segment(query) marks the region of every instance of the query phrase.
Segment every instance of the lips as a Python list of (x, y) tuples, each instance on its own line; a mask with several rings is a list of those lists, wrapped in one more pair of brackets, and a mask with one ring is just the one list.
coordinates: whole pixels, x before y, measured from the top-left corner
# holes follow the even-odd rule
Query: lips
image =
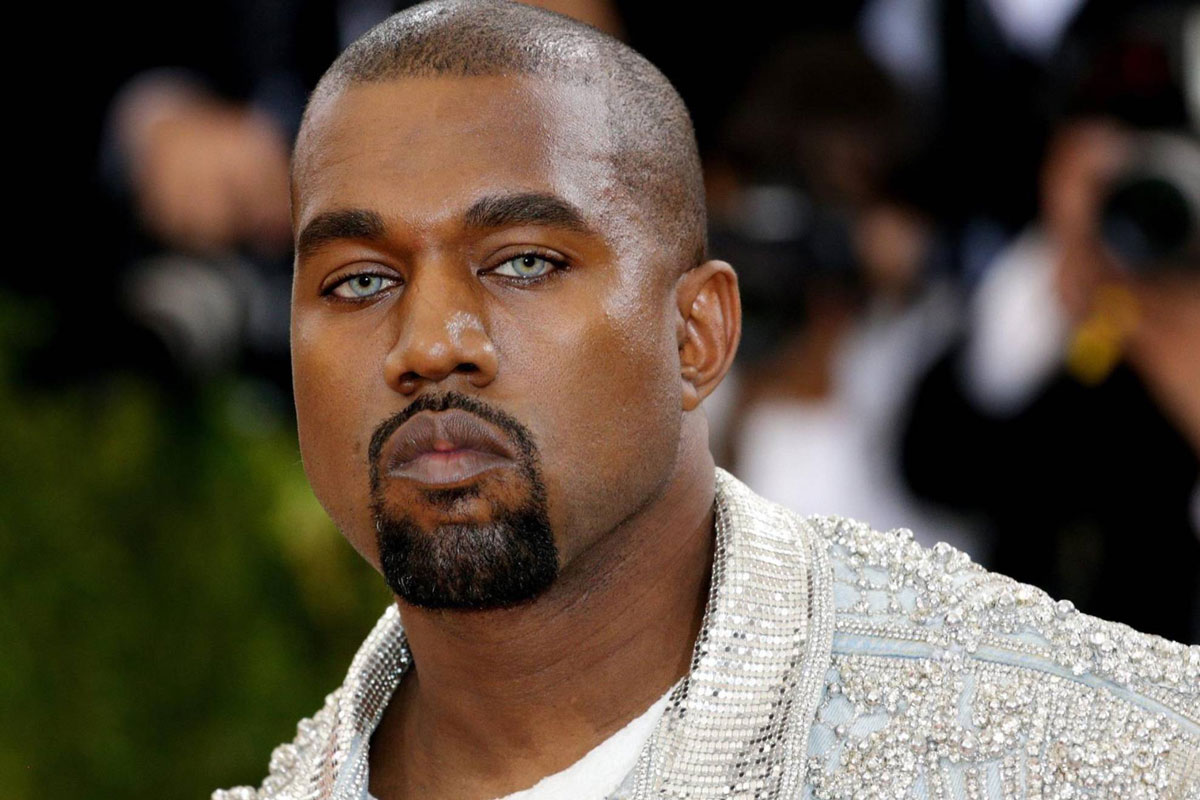
[(396, 429), (385, 445), (382, 456), (386, 476), (410, 480), (426, 485), (444, 487), (465, 482), (491, 469), (515, 466), (516, 456), (506, 438), (498, 429), (466, 411), (452, 409), (440, 412), (420, 412)]

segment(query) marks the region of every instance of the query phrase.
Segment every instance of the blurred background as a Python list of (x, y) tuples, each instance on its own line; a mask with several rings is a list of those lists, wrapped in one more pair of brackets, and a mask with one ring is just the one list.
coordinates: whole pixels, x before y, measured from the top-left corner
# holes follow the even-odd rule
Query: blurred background
[[(1200, 643), (1200, 7), (1193, 3), (1062, 0), (871, 0), (789, 5), (747, 0), (707, 14), (666, 11), (665, 4), (564, 0), (545, 3), (626, 39), (667, 73), (692, 109), (706, 167), (713, 253), (738, 267), (747, 319), (735, 373), (707, 403), (718, 460), (763, 494), (805, 513), (835, 513), (953, 543), (979, 561), (1099, 615), (1187, 643)], [(306, 94), (342, 46), (399, 6), (388, 0), (222, 0), (34, 10), (37, 51), (10, 80), (17, 234), (0, 281), (0, 793), (7, 798), (183, 798), (262, 779), (267, 755), (336, 685), (388, 597), (382, 583), (340, 538), (307, 487), (296, 444), (287, 350), (289, 281), (287, 157)]]

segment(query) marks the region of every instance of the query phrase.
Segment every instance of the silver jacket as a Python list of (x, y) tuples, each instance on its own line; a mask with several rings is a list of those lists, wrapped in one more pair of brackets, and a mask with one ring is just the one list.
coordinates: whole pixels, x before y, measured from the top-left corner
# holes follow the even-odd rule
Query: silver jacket
[[(759, 497), (732, 476), (716, 470), (716, 551), (709, 599), (689, 673), (675, 690), (635, 769), (615, 798), (977, 799), (994, 798), (1200, 800), (1200, 647), (1178, 644), (1081, 613), (1033, 587), (984, 570), (947, 544), (924, 549), (904, 530), (882, 533), (842, 518), (804, 518)], [(411, 659), (397, 610), (390, 606), (359, 650), (345, 680), (313, 718), (300, 721), (295, 741), (275, 749), (263, 786), (215, 792), (213, 799), (367, 800), (368, 741)]]

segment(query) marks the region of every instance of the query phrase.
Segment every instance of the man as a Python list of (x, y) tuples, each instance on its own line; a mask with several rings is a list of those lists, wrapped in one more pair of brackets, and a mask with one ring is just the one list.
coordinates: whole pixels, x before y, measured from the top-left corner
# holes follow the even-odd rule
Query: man
[(835, 519), (804, 520), (770, 504), (712, 465), (701, 402), (728, 371), (741, 327), (735, 275), (726, 263), (706, 259), (700, 168), (686, 110), (663, 76), (626, 46), (563, 18), (513, 4), (440, 2), (417, 7), (375, 28), (338, 58), (312, 95), (293, 158), (293, 213), (297, 251), (293, 298), (293, 369), (302, 456), (313, 490), (345, 536), (383, 574), (397, 598), (357, 654), (344, 686), (274, 754), (263, 787), (215, 793), (217, 798), (374, 798), (835, 797), (1115, 796), (1180, 797), (1193, 790), (1200, 767), (1200, 652), (1054, 606), (1041, 592), (982, 571), (952, 549), (923, 550), (902, 533), (881, 534)]

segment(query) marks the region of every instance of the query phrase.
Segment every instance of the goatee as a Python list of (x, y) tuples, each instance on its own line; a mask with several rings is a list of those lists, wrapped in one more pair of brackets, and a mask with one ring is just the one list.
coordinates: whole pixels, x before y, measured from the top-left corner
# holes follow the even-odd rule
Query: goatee
[[(537, 597), (551, 585), (558, 575), (558, 555), (550, 527), (545, 487), (532, 437), (528, 430), (509, 415), (465, 394), (450, 392), (419, 397), (405, 409), (378, 426), (369, 448), (372, 513), (376, 527), (382, 574), (393, 592), (407, 603), (429, 609), (494, 609), (514, 606)], [(456, 408), (476, 415), (508, 434), (519, 455), (519, 472), (526, 490), (522, 502), (511, 508), (494, 508), (490, 521), (481, 523), (445, 523), (424, 531), (410, 514), (388, 507), (382, 496), (378, 458), (384, 442), (399, 426), (420, 411), (441, 411)], [(448, 509), (462, 500), (479, 497), (479, 484), (448, 489), (424, 490), (425, 502)]]

